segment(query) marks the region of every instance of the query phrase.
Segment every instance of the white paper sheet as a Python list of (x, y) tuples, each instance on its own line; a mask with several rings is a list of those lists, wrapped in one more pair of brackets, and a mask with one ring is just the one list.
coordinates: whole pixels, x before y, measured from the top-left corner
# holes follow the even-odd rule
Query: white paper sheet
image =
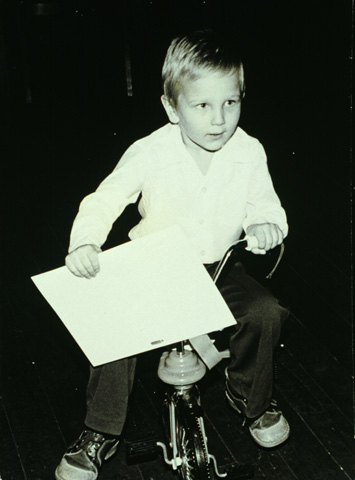
[(179, 227), (173, 227), (163, 231), (129, 242), (99, 254), (101, 270), (97, 277), (89, 280), (73, 276), (67, 268), (63, 267), (32, 277), (34, 283), (63, 322), (92, 364), (96, 366), (227, 327), (235, 324), (235, 320), (215, 285)]

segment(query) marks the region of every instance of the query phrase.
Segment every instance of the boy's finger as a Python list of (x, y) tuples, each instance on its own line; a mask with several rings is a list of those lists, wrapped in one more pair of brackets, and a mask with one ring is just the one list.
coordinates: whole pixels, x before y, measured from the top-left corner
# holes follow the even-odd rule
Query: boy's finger
[(93, 271), (93, 269), (91, 269), (93, 273), (90, 272), (90, 267), (88, 268), (78, 256), (72, 256), (70, 255), (66, 257), (66, 265), (73, 274), (78, 277), (85, 277), (85, 278), (89, 279), (96, 275)]
[(77, 253), (75, 257), (76, 264), (79, 270), (82, 271), (91, 276), (95, 276), (99, 272), (100, 268), (98, 257), (98, 251), (93, 248), (95, 247), (91, 246), (84, 246), (73, 253)]
[(265, 249), (266, 245), (266, 237), (265, 232), (263, 229), (259, 229), (256, 233), (256, 237), (258, 241), (258, 248), (261, 249)]
[(78, 265), (78, 269), (86, 278), (90, 278), (95, 277), (97, 272), (95, 270), (89, 258), (87, 258), (83, 260), (80, 259), (80, 265)]
[(273, 225), (272, 233), (273, 237), (273, 243), (272, 248), (276, 247), (276, 246), (281, 244), (283, 240), (283, 235), (281, 231), (277, 225)]
[(76, 266), (69, 256), (67, 256), (65, 260), (65, 263), (70, 272), (74, 275), (78, 277), (82, 277), (84, 276), (83, 274)]
[(265, 233), (265, 245), (264, 247), (266, 251), (271, 250), (269, 249), (273, 248), (274, 237), (273, 236), (273, 232), (271, 229), (267, 229)]
[(278, 226), (273, 224), (271, 224), (266, 234), (267, 239), (266, 246), (266, 250), (269, 250), (274, 248), (281, 243), (282, 243), (283, 238), (282, 233)]
[(251, 249), (251, 251), (253, 254), (261, 255), (265, 255), (266, 254), (266, 250), (264, 249), (259, 248), (255, 248)]
[(271, 239), (272, 237), (270, 248), (271, 249), (277, 246), (279, 241), (279, 236), (277, 227), (274, 225), (272, 225), (271, 232)]
[(278, 234), (278, 245), (281, 245), (283, 241), (284, 237), (282, 232), (280, 228), (277, 228)]
[(91, 266), (95, 273), (98, 273), (100, 270), (100, 265), (98, 256), (97, 252), (93, 252), (95, 253), (90, 254), (89, 259), (91, 263)]

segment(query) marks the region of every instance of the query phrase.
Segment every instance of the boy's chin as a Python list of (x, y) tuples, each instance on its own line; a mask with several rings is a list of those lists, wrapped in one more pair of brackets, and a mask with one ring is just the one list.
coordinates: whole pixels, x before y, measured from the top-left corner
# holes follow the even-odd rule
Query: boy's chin
[(221, 146), (221, 147), (210, 149), (212, 148), (204, 148), (203, 146), (203, 150), (205, 150), (207, 152), (211, 153), (215, 153), (222, 149), (224, 145)]
[(214, 145), (201, 145), (201, 149), (202, 148), (206, 151), (213, 153), (217, 152), (222, 149), (227, 142), (228, 141), (222, 141), (224, 142), (219, 142)]
[(232, 135), (223, 135), (223, 138), (218, 139), (206, 142), (201, 143), (201, 147), (207, 151), (212, 152), (216, 152), (220, 150), (227, 144), (230, 139)]

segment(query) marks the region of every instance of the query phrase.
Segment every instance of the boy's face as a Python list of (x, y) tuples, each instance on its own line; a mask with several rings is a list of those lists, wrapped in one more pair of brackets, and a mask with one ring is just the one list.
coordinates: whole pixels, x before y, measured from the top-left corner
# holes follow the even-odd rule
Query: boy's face
[(202, 69), (200, 73), (195, 79), (184, 79), (176, 107), (171, 106), (163, 97), (163, 103), (171, 122), (179, 124), (184, 142), (189, 150), (198, 153), (202, 150), (213, 152), (220, 150), (228, 141), (234, 133), (239, 121), (241, 110), (241, 97), (238, 76), (235, 72), (228, 74), (221, 72), (213, 72)]

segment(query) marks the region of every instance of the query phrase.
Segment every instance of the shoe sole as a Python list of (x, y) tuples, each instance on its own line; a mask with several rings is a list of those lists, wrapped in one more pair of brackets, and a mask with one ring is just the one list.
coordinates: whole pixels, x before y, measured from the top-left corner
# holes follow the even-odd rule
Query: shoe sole
[(55, 472), (55, 480), (67, 480), (57, 474), (57, 469)]

